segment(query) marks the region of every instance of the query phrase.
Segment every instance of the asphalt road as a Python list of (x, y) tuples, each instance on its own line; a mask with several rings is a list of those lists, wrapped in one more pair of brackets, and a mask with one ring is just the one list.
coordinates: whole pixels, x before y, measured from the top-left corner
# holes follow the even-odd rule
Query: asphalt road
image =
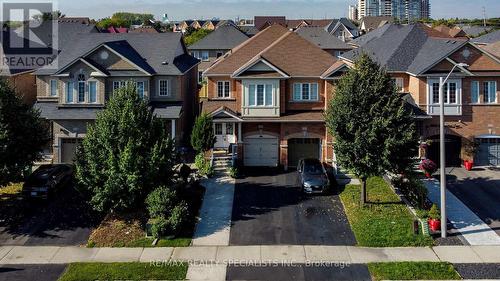
[(500, 264), (454, 264), (456, 271), (461, 275), (463, 279), (485, 279), (496, 280), (500, 279)]
[(237, 267), (231, 266), (227, 268), (226, 280), (262, 280), (285, 281), (308, 281), (351, 280), (355, 280), (359, 281), (364, 280), (371, 280), (370, 274), (366, 265), (352, 264), (345, 267), (338, 265), (314, 266), (299, 265), (291, 266), (267, 266), (245, 267)]
[(58, 279), (65, 269), (67, 265), (57, 265), (5, 265), (0, 267), (0, 281), (54, 281)]
[(297, 180), (295, 172), (282, 173), (263, 169), (254, 172), (243, 179), (237, 180), (234, 198), (232, 218), (232, 225), (230, 235), (230, 245), (274, 245), (278, 244), (295, 245), (355, 245), (355, 238), (351, 230), (338, 195), (303, 195), (297, 187)]
[(0, 245), (49, 246), (47, 245), (62, 246), (74, 246), (86, 244), (91, 231), (100, 221), (100, 216), (92, 211), (90, 207), (79, 193), (69, 185), (58, 192), (51, 198), (47, 201), (19, 202), (19, 204), (23, 204), (24, 208), (28, 208), (23, 216), (16, 222), (3, 221), (0, 225)]

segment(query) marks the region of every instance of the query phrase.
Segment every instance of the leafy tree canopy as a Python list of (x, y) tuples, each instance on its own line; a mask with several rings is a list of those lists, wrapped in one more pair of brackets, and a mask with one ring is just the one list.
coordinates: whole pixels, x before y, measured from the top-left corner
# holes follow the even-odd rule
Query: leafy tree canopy
[(17, 181), (21, 179), (24, 171), (31, 166), (34, 161), (39, 159), (40, 153), (50, 140), (47, 125), (40, 119), (38, 111), (34, 110), (31, 106), (24, 104), (19, 96), (17, 96), (6, 80), (0, 78), (0, 186), (13, 181)]
[(150, 14), (133, 13), (125, 12), (119, 12), (114, 14), (113, 14), (111, 18), (105, 18), (98, 21), (97, 26), (105, 29), (112, 26), (115, 27), (124, 27), (128, 28), (132, 25), (140, 25), (145, 23), (149, 23), (150, 20), (154, 20), (154, 15)]
[(213, 31), (205, 29), (200, 29), (196, 30), (190, 27), (190, 29), (189, 27), (184, 35), (185, 36), (184, 39), (187, 46), (193, 45), (193, 44), (202, 39)]
[(414, 163), (413, 158), (417, 154), (418, 144), (418, 139), (413, 118), (390, 76), (366, 55), (362, 55), (355, 64), (355, 68), (347, 72), (339, 81), (334, 96), (329, 105), (326, 115), (327, 130), (335, 137), (335, 152), (340, 165), (355, 174), (365, 182), (368, 177), (381, 175), (387, 171), (401, 173), (411, 169)]
[(141, 205), (149, 192), (158, 186), (167, 185), (171, 182), (175, 160), (174, 144), (167, 133), (165, 122), (154, 117), (146, 102), (139, 98), (133, 85), (129, 85), (114, 92), (105, 109), (99, 113), (95, 122), (88, 127), (87, 134), (77, 152), (76, 171), (76, 176), (83, 190), (88, 192), (91, 197), (91, 202), (95, 209), (101, 211), (127, 211)]

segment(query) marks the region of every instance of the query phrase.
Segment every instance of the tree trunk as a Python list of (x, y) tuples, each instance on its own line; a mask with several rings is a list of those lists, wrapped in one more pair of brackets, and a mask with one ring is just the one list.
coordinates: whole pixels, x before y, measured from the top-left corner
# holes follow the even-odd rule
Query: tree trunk
[(363, 178), (361, 180), (361, 205), (364, 206), (367, 202), (367, 195), (366, 184), (366, 180), (367, 179)]

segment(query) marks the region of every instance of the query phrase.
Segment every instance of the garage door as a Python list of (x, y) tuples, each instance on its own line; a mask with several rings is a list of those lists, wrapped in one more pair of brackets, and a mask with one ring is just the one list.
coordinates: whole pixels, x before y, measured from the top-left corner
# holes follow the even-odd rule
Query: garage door
[(278, 138), (271, 136), (249, 136), (244, 139), (244, 162), (245, 166), (268, 167), (276, 167), (278, 164), (278, 155), (279, 151)]
[(479, 140), (480, 145), (476, 156), (476, 165), (483, 166), (500, 166), (500, 138), (484, 138)]
[(61, 139), (61, 157), (60, 162), (63, 163), (73, 163), (75, 158), (76, 152), (77, 147), (80, 141), (79, 139)]
[(320, 139), (307, 139), (298, 138), (294, 139), (288, 139), (288, 167), (297, 167), (299, 159), (308, 158), (320, 158)]
[[(452, 135), (445, 135), (445, 142), (446, 148), (445, 159), (445, 163), (447, 167), (460, 167), (462, 163), (460, 156), (461, 148), (461, 141), (460, 137)], [(440, 141), (439, 136), (435, 136), (429, 139), (433, 142), (428, 148), (427, 151), (427, 158), (433, 161), (439, 166), (440, 160)]]

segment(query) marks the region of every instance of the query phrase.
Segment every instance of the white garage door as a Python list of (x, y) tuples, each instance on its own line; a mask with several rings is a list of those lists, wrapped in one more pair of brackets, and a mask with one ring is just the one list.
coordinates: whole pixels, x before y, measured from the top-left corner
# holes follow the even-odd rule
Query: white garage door
[(479, 139), (480, 145), (478, 151), (476, 155), (476, 165), (481, 166), (500, 166), (500, 138), (483, 138)]
[(244, 139), (244, 162), (245, 166), (251, 166), (274, 167), (278, 165), (278, 155), (279, 151), (278, 138), (271, 136), (251, 136)]

